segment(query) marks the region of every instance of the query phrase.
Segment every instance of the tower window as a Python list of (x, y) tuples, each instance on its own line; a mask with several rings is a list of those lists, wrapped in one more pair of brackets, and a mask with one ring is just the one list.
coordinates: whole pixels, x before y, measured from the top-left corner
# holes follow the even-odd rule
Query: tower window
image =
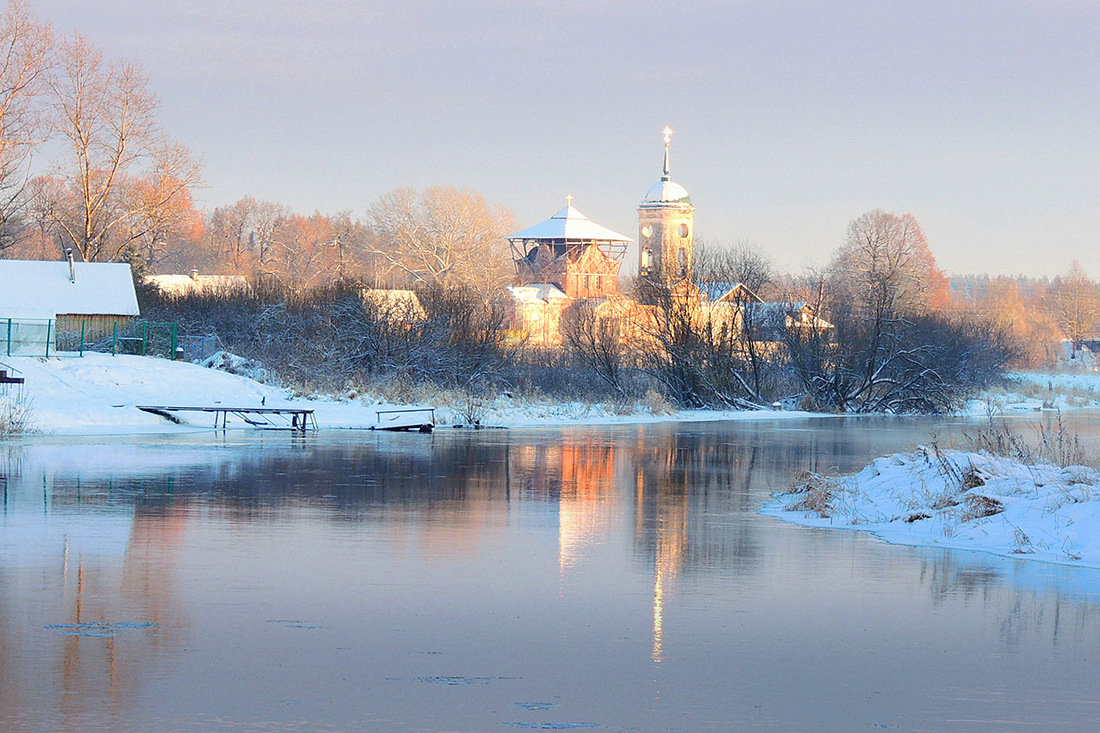
[(682, 239), (688, 237), (689, 231), (688, 225), (685, 223), (681, 223), (679, 227), (679, 234)]
[(681, 247), (678, 251), (678, 263), (681, 276), (686, 276), (687, 272), (687, 253), (686, 248)]

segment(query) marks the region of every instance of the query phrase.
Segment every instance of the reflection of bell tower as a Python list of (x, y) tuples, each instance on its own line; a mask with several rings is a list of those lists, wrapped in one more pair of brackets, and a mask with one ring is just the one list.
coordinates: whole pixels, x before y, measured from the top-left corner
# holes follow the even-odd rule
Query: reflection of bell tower
[(670, 284), (689, 278), (692, 270), (694, 225), (694, 207), (685, 188), (670, 179), (669, 146), (672, 130), (667, 127), (663, 131), (665, 143), (663, 173), (661, 179), (648, 189), (638, 209), (639, 225), (639, 277), (654, 283)]

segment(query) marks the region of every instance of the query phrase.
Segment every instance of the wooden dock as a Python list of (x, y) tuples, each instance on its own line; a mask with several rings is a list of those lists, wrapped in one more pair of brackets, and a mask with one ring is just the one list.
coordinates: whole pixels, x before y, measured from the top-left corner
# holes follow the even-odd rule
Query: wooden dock
[(376, 410), (376, 423), (370, 427), (373, 430), (406, 431), (416, 431), (429, 434), (434, 429), (435, 415), (435, 409), (430, 407), (418, 408), (407, 408)]
[(242, 407), (215, 405), (211, 406), (151, 405), (136, 405), (137, 409), (163, 417), (174, 422), (180, 422), (174, 413), (179, 412), (197, 412), (214, 413), (214, 429), (225, 429), (229, 415), (237, 417), (246, 423), (258, 428), (275, 429), (290, 429), (304, 433), (308, 429), (318, 429), (313, 409), (308, 409), (293, 407)]

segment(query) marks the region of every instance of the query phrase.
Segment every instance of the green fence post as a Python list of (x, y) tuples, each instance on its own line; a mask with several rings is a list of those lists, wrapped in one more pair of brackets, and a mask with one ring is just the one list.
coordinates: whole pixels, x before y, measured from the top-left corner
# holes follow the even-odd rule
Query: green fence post
[(172, 322), (171, 327), (171, 349), (169, 357), (171, 360), (175, 360), (178, 341), (177, 340), (177, 323)]
[(144, 321), (142, 324), (142, 346), (141, 355), (146, 357), (148, 330), (148, 322)]
[(82, 358), (83, 355), (85, 339), (85, 329), (86, 321), (82, 318), (81, 325), (81, 331), (79, 353)]
[(10, 356), (11, 354), (11, 342), (12, 324), (12, 320), (10, 317), (7, 321), (7, 355)]
[(49, 320), (47, 323), (47, 333), (45, 347), (45, 355), (48, 359), (49, 353), (49, 349), (50, 345), (52, 328), (54, 324), (54, 320)]
[(113, 355), (117, 355), (117, 321), (113, 321), (113, 326), (112, 354)]

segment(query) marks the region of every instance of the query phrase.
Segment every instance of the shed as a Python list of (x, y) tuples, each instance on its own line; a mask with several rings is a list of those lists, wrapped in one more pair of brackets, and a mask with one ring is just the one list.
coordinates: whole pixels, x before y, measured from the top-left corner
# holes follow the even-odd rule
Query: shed
[[(8, 342), (15, 326), (19, 325), (26, 333), (25, 338), (37, 340), (31, 333), (47, 328), (55, 334), (85, 329), (90, 332), (112, 328), (115, 323), (134, 320), (140, 315), (130, 265), (123, 263), (93, 263), (52, 261), (0, 260), (0, 322), (4, 322)], [(8, 352), (12, 354), (12, 344), (8, 343)]]

